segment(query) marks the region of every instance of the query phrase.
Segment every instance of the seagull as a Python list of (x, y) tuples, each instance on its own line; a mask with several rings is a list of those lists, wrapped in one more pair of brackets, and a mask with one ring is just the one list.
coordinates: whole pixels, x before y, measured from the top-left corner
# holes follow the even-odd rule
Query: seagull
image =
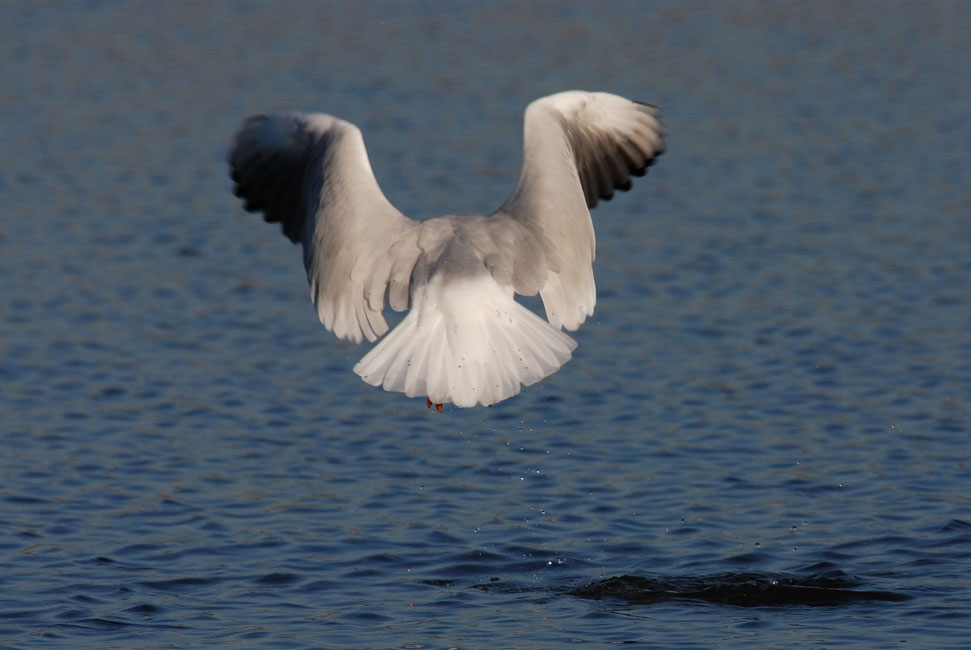
[[(515, 190), (495, 212), (485, 215), (448, 215), (417, 222), (400, 213), (382, 193), (371, 167), (360, 130), (354, 124), (327, 114), (294, 112), (254, 115), (244, 120), (234, 137), (227, 159), (235, 192), (248, 212), (262, 212), (265, 222), (280, 222), (284, 236), (301, 245), (311, 296), (322, 325), (338, 337), (357, 343), (381, 339), (353, 368), (366, 383), (413, 397), (426, 397), (427, 406), (451, 403), (458, 407), (492, 406), (560, 369), (578, 344), (561, 330), (575, 330), (593, 313), (596, 300), (593, 268), (595, 236), (589, 208), (631, 187), (632, 176), (642, 176), (664, 150), (664, 132), (656, 107), (604, 92), (566, 91), (536, 99), (525, 110), (523, 164)], [(517, 302), (513, 295), (532, 296), (540, 293), (546, 320)], [(383, 314), (386, 305), (408, 313), (391, 332)]]

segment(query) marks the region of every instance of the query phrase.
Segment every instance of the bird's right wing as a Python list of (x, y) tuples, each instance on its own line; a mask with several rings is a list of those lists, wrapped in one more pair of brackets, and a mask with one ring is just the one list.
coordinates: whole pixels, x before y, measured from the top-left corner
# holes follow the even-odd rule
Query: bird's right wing
[(401, 311), (408, 308), (411, 273), (418, 257), (418, 223), (401, 214), (382, 193), (373, 174), (360, 130), (353, 124), (325, 114), (283, 113), (253, 116), (245, 120), (235, 136), (228, 158), (236, 195), (244, 199), (247, 211), (262, 211), (267, 222), (280, 222), (284, 233), (291, 241), (301, 243), (312, 298), (322, 323), (338, 337), (360, 343), (363, 337), (372, 342), (389, 330), (382, 313), (386, 294), (392, 308)]
[[(592, 268), (595, 251), (595, 236), (589, 211), (600, 199), (609, 200), (616, 189), (630, 189), (632, 176), (641, 176), (664, 150), (664, 129), (657, 118), (657, 108), (615, 95), (598, 92), (566, 91), (538, 99), (527, 107), (524, 123), (524, 160), (517, 187), (494, 217), (509, 216), (524, 226), (540, 240), (547, 273), (539, 287), (549, 322), (555, 326), (574, 330), (592, 313), (596, 300)], [(522, 250), (518, 256), (531, 255), (530, 251)], [(519, 278), (519, 285), (529, 285)]]

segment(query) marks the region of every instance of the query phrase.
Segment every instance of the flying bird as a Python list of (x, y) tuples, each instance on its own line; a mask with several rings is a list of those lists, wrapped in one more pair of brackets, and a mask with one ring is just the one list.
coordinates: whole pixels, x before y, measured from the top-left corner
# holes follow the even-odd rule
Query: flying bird
[[(340, 338), (356, 342), (381, 340), (353, 368), (366, 383), (413, 397), (426, 396), (428, 406), (450, 403), (460, 407), (496, 404), (558, 370), (571, 356), (577, 343), (561, 329), (576, 330), (593, 312), (596, 300), (592, 263), (595, 255), (595, 237), (589, 209), (631, 186), (632, 176), (642, 176), (664, 150), (664, 130), (655, 107), (603, 92), (565, 91), (529, 103), (524, 120), (524, 158), (518, 182), (510, 197), (489, 215), (448, 215), (418, 222), (403, 215), (383, 196), (372, 170), (360, 130), (351, 123), (326, 114), (280, 113), (248, 117), (235, 134), (228, 157), (235, 192), (249, 212), (262, 212), (266, 222), (280, 222), (284, 236), (301, 245), (312, 299), (322, 324)], [(514, 300), (514, 294), (541, 295), (546, 321)], [(386, 305), (408, 314), (391, 332), (382, 313)]]

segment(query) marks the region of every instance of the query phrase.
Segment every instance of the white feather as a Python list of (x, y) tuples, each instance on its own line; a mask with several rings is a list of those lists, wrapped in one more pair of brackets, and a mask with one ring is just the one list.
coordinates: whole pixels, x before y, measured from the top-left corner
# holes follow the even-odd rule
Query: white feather
[(366, 383), (413, 397), (426, 396), (434, 403), (451, 403), (463, 407), (494, 404), (518, 393), (521, 385), (530, 385), (554, 372), (571, 357), (576, 342), (515, 301), (511, 287), (502, 287), (488, 274), (473, 278), (443, 281), (435, 277), (412, 296), (412, 309), (402, 322), (396, 327), (355, 366), (354, 370)]
[[(342, 339), (376, 341), (389, 330), (383, 314), (385, 306), (409, 313), (354, 369), (366, 382), (413, 396), (427, 395), (432, 401), (467, 406), (497, 403), (557, 370), (569, 358), (576, 343), (559, 329), (575, 330), (595, 311), (596, 293), (592, 265), (595, 253), (595, 235), (589, 209), (619, 190), (629, 190), (632, 176), (641, 176), (665, 148), (657, 109), (612, 94), (569, 91), (537, 99), (525, 112), (523, 166), (516, 188), (499, 209), (490, 215), (449, 215), (416, 223), (398, 211), (381, 192), (370, 165), (360, 130), (349, 122), (324, 114), (285, 113), (254, 116), (244, 121), (236, 135), (228, 158), (235, 189), (247, 210), (263, 212), (265, 220), (280, 223), (285, 236), (301, 245), (311, 296), (323, 325)], [(514, 290), (526, 296), (540, 293), (549, 323), (515, 302)]]

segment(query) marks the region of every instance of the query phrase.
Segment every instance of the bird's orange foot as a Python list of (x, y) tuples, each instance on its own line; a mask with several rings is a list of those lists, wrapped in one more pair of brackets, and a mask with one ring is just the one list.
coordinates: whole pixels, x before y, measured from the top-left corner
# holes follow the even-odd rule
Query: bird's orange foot
[(443, 413), (443, 404), (439, 403), (434, 403), (429, 399), (431, 398), (426, 398), (427, 402), (427, 404), (426, 408), (430, 408), (434, 405), (436, 409), (439, 413)]

